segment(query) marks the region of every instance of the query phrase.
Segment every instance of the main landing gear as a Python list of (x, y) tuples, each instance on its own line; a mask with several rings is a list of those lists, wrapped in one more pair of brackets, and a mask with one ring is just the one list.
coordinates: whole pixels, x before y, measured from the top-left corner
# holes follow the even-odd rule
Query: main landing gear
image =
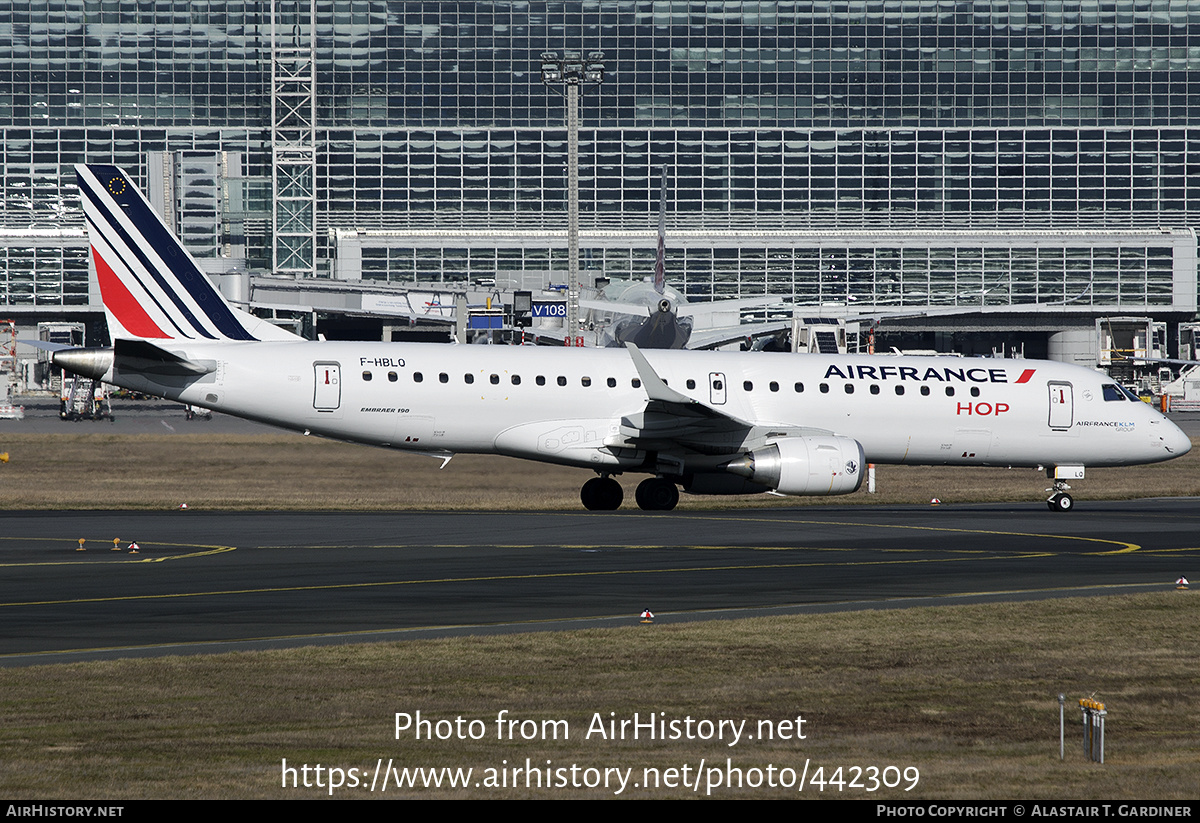
[(635, 498), (640, 509), (648, 511), (669, 511), (675, 508), (679, 499), (679, 492), (675, 483), (663, 477), (654, 477), (642, 481), (636, 489)]
[(580, 495), (582, 503), (586, 509), (596, 511), (609, 511), (618, 509), (623, 501), (623, 490), (619, 483), (610, 476), (605, 475), (590, 479), (583, 485)]
[[(580, 498), (585, 508), (592, 511), (610, 511), (618, 509), (622, 505), (624, 494), (622, 488), (616, 480), (605, 474), (587, 481), (581, 489)], [(642, 481), (636, 489), (635, 498), (639, 508), (646, 511), (669, 511), (675, 508), (679, 499), (679, 492), (675, 483), (663, 477), (654, 477)]]

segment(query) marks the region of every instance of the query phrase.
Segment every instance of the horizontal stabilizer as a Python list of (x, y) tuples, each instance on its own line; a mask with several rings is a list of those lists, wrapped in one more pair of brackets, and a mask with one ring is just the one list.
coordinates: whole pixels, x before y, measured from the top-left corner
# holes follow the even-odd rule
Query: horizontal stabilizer
[(119, 339), (114, 342), (115, 366), (118, 371), (177, 376), (202, 376), (216, 370), (216, 364), (197, 363), (165, 350), (145, 340), (133, 340)]
[(76, 374), (96, 379), (104, 379), (110, 368), (119, 373), (132, 374), (136, 373), (185, 377), (200, 377), (216, 370), (216, 363), (197, 363), (165, 350), (146, 341), (118, 339), (111, 348), (69, 348), (57, 350), (51, 355), (54, 365)]
[(56, 343), (48, 341), (18, 338), (16, 342), (20, 344), (27, 345), (44, 351), (53, 352), (76, 348), (70, 344)]

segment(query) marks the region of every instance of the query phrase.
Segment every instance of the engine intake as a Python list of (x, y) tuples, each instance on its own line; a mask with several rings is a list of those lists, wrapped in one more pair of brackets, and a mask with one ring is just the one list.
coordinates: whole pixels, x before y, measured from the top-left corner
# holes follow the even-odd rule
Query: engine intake
[(853, 493), (860, 488), (864, 476), (865, 455), (860, 443), (849, 437), (830, 435), (800, 437), (783, 439), (751, 452), (724, 465), (725, 470), (771, 488), (780, 493), (791, 495), (833, 495)]

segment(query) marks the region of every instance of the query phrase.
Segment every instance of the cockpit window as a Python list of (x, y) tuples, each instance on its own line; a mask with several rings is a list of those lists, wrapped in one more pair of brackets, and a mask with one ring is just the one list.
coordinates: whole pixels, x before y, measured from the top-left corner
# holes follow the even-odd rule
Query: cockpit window
[(1127, 400), (1133, 402), (1142, 402), (1139, 397), (1124, 387), (1117, 384), (1102, 384), (1103, 398), (1106, 402)]

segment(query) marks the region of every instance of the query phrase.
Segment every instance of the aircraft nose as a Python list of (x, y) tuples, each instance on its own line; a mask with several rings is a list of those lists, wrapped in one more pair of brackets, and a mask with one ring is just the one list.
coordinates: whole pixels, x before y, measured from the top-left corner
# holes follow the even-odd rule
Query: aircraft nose
[(1191, 450), (1192, 446), (1191, 440), (1186, 433), (1181, 430), (1177, 425), (1171, 422), (1172, 432), (1172, 442), (1168, 444), (1168, 448), (1171, 448), (1174, 454), (1183, 455), (1187, 453)]
[(1163, 448), (1173, 457), (1181, 456), (1189, 452), (1193, 446), (1187, 434), (1180, 429), (1176, 424), (1164, 418), (1158, 426), (1152, 428), (1152, 440), (1157, 438), (1158, 444)]

